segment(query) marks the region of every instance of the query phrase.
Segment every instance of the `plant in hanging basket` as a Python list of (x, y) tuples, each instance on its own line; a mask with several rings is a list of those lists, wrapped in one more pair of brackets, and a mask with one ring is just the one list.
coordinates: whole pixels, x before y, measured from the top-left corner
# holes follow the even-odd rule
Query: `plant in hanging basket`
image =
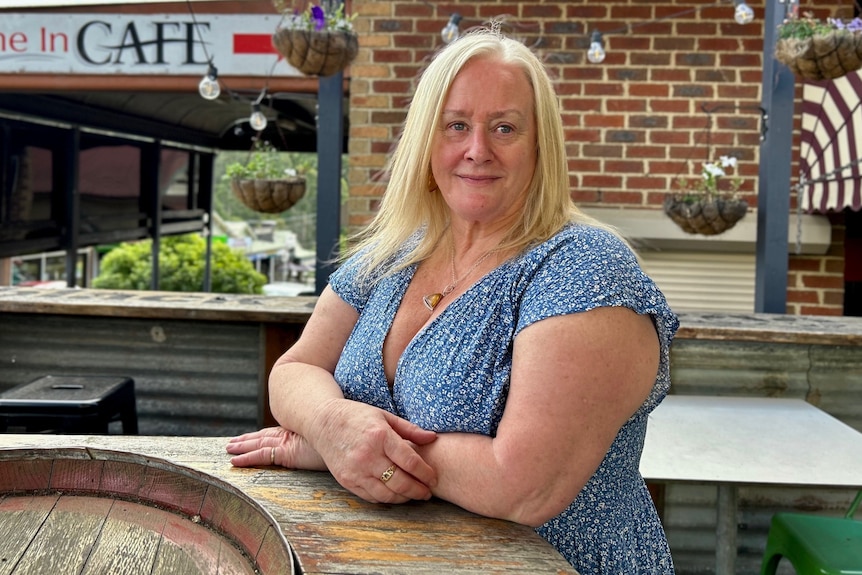
[(737, 158), (728, 156), (721, 156), (717, 162), (706, 162), (702, 164), (702, 179), (692, 183), (684, 179), (679, 180), (680, 191), (669, 195), (665, 199), (663, 206), (665, 212), (685, 233), (705, 235), (717, 235), (732, 228), (747, 212), (748, 206), (746, 200), (736, 196), (742, 181), (740, 177), (731, 178), (725, 190), (720, 189), (720, 178), (727, 175), (727, 171), (737, 166)]
[(344, 5), (340, 2), (331, 0), (325, 1), (320, 5), (311, 5), (302, 11), (292, 11), (285, 8), (283, 0), (274, 0), (274, 5), (283, 13), (283, 18), (272, 38), (273, 45), (286, 59), (291, 65), (307, 75), (328, 76), (342, 70), (353, 61), (358, 51), (358, 39), (353, 29), (352, 18), (344, 15)]
[(306, 178), (297, 175), (295, 170), (285, 167), (277, 149), (268, 142), (256, 140), (248, 160), (244, 163), (237, 162), (227, 165), (224, 177), (230, 180), (232, 193), (245, 205), (253, 210), (264, 213), (277, 213), (287, 210), (304, 196), (306, 187)]
[(789, 67), (795, 75), (808, 80), (824, 80), (837, 78), (862, 68), (862, 19), (856, 18), (847, 22), (839, 19), (828, 19), (824, 22), (814, 18), (811, 13), (806, 13), (803, 17), (786, 19), (779, 27), (775, 51), (775, 58)]

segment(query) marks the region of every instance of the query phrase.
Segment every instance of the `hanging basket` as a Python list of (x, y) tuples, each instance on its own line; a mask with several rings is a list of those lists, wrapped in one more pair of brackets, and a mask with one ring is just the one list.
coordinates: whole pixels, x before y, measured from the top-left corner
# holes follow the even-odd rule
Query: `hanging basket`
[(732, 228), (746, 214), (748, 207), (746, 200), (737, 198), (724, 198), (711, 195), (696, 197), (673, 194), (666, 197), (663, 205), (665, 213), (684, 231), (689, 234), (712, 235), (718, 235)]
[(245, 205), (253, 210), (264, 213), (277, 213), (282, 212), (290, 208), (305, 195), (306, 182), (304, 178), (273, 179), (248, 179), (232, 178), (231, 183), (231, 189), (234, 195)]
[(322, 31), (289, 29), (281, 28), (272, 36), (272, 44), (286, 59), (291, 65), (307, 75), (322, 76), (330, 76), (344, 69), (356, 57), (358, 50), (358, 38), (354, 32), (321, 30)]
[(841, 77), (862, 67), (862, 35), (846, 30), (837, 30), (803, 39), (789, 38), (776, 40), (775, 58), (786, 65), (797, 76), (805, 79), (818, 81)]

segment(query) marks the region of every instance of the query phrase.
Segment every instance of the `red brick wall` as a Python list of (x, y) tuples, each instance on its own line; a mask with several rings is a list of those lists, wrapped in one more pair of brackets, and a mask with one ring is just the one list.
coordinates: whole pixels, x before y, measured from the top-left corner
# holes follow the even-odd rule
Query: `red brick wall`
[(838, 316), (843, 315), (844, 290), (844, 237), (845, 227), (841, 221), (841, 216), (831, 218), (833, 222), (831, 244), (827, 253), (823, 256), (812, 257), (800, 256), (791, 256), (789, 263), (787, 302), (787, 314), (827, 315)]
[[(740, 160), (737, 172), (744, 180), (741, 191), (753, 207), (756, 203), (760, 134), (760, 100), (765, 0), (749, 0), (757, 19), (744, 27), (733, 22), (733, 2), (717, 7), (712, 0), (490, 1), (427, 2), (422, 0), (386, 1), (353, 0), (351, 5), (360, 39), (361, 52), (350, 68), (350, 198), (347, 205), (347, 222), (352, 231), (366, 224), (375, 211), (381, 192), (379, 181), (388, 152), (397, 138), (414, 81), (425, 59), (443, 44), (439, 33), (453, 11), (463, 15), (462, 29), (505, 15), (508, 33), (522, 37), (545, 61), (560, 94), (567, 137), (572, 196), (579, 205), (657, 209), (679, 177), (698, 177), (703, 159), (732, 154)], [(788, 303), (789, 313), (841, 314), (841, 254), (830, 254), (823, 258), (791, 258)], [(585, 57), (592, 30), (603, 31), (607, 56), (603, 64), (590, 64)], [(817, 3), (816, 16), (834, 16), (840, 3)]]

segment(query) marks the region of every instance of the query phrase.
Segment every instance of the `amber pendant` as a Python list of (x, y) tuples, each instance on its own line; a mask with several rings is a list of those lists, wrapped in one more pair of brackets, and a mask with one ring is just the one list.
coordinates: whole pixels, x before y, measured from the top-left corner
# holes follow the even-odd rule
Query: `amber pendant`
[(443, 297), (443, 293), (434, 293), (424, 296), (423, 299), (424, 305), (430, 310), (428, 311), (433, 311)]

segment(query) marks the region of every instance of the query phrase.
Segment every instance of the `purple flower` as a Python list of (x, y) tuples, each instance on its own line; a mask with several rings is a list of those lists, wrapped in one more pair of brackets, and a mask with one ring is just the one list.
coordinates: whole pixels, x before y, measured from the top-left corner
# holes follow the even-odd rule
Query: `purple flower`
[(312, 20), (315, 22), (315, 30), (318, 31), (324, 28), (326, 24), (325, 17), (323, 9), (319, 6), (313, 6), (311, 9)]
[(845, 23), (842, 19), (837, 19), (827, 18), (827, 23), (833, 28), (839, 30), (846, 30), (852, 32), (857, 32), (862, 31), (862, 19), (857, 17), (850, 21)]

